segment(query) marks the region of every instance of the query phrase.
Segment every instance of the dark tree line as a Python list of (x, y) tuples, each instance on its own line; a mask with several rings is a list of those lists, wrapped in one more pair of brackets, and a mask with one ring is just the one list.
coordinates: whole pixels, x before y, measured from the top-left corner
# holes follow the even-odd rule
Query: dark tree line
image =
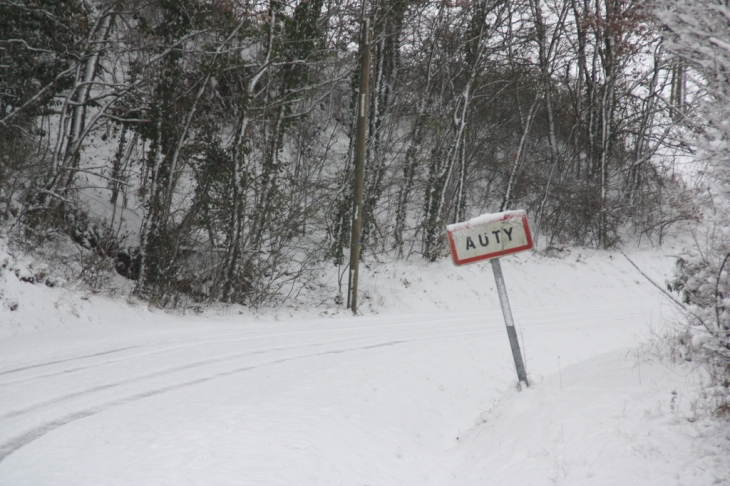
[(308, 269), (323, 262), (344, 263), (349, 249), (354, 139), (358, 91), (358, 32), (362, 14), (371, 19), (372, 54), (362, 249), (367, 254), (421, 255), (432, 261), (444, 255), (443, 225), (484, 212), (519, 207), (527, 210), (537, 235), (547, 244), (617, 245), (623, 233), (659, 238), (669, 223), (695, 216), (681, 197), (681, 182), (672, 170), (672, 158), (685, 149), (677, 137), (685, 102), (682, 91), (685, 73), (664, 51), (660, 30), (645, 2), (624, 0), (480, 0), (468, 1), (372, 0), (365, 3), (328, 0), (0, 0), (0, 216), (10, 228), (40, 237), (56, 229), (115, 262), (118, 272), (136, 281), (136, 292), (162, 305), (174, 305), (179, 297), (255, 305), (284, 299), (307, 280)]

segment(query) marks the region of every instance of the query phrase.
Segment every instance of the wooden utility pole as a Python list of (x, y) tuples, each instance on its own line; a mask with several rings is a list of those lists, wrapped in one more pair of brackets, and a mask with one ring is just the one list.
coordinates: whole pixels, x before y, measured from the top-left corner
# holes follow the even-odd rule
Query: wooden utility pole
[(362, 27), (361, 48), (360, 85), (358, 100), (357, 136), (355, 150), (355, 171), (353, 213), (350, 252), (350, 266), (348, 288), (348, 306), (356, 315), (357, 311), (357, 301), (359, 266), (361, 247), (361, 234), (363, 211), (363, 196), (368, 105), (370, 53), (369, 19), (364, 18)]

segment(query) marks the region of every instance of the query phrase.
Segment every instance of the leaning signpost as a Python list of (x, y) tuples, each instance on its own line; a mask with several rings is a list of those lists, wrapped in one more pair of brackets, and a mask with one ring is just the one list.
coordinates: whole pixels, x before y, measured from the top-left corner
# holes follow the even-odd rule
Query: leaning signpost
[(454, 265), (462, 265), (490, 259), (491, 263), (519, 382), (529, 386), (516, 332), (500, 263), (499, 257), (505, 255), (528, 250), (534, 247), (525, 212), (519, 210), (490, 214), (484, 214), (465, 222), (448, 225), (446, 229)]

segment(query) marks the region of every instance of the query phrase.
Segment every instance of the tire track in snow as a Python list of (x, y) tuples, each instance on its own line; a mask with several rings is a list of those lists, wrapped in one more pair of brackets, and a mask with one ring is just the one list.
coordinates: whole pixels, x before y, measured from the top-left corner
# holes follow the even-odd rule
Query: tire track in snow
[[(0, 420), (17, 417), (51, 405), (55, 405), (70, 400), (98, 392), (115, 388), (125, 385), (132, 384), (153, 378), (174, 374), (179, 372), (203, 367), (212, 364), (222, 363), (248, 357), (264, 354), (303, 348), (312, 348), (355, 341), (377, 338), (383, 339), (383, 335), (369, 335), (328, 341), (324, 342), (266, 348), (214, 358), (196, 361), (142, 375), (135, 376), (114, 382), (96, 386), (37, 403), (21, 409), (8, 412), (0, 416)], [(478, 326), (453, 329), (451, 333), (425, 336), (401, 340), (397, 342), (410, 342), (431, 339), (437, 339), (459, 336), (489, 333), (495, 330), (485, 329), (479, 324)], [(347, 348), (348, 350), (361, 349), (368, 349), (366, 346), (357, 348)]]
[[(32, 364), (16, 368), (0, 371), (0, 376), (57, 364), (88, 359), (134, 349), (173, 345), (166, 348), (127, 356), (99, 363), (93, 363), (19, 379), (0, 382), (0, 386), (19, 383), (73, 372), (98, 366), (167, 353), (191, 347), (278, 337), (352, 331), (367, 329), (369, 330), (391, 326), (396, 323), (402, 326), (415, 327), (423, 324), (445, 320), (452, 322), (480, 319), (484, 321), (502, 316), (498, 308), (485, 311), (476, 311), (454, 316), (446, 312), (428, 316), (406, 314), (399, 316), (380, 320), (379, 324), (367, 325), (345, 326), (333, 328), (310, 329), (263, 334), (256, 333), (257, 329), (204, 336), (194, 336), (185, 341), (167, 341), (129, 346), (105, 351)], [(546, 306), (514, 311), (516, 321), (531, 324), (536, 322), (531, 317), (540, 317), (539, 322), (544, 322), (544, 316), (552, 309), (559, 309), (565, 312), (597, 311), (607, 309), (614, 309), (618, 305), (627, 305), (626, 301), (596, 305), (571, 306), (567, 308), (563, 306)], [(572, 319), (568, 316), (564, 315), (549, 320), (555, 322), (567, 322), (584, 319), (589, 316), (579, 315)], [(413, 324), (403, 324), (404, 320), (418, 318)], [(214, 337), (215, 341), (199, 341), (202, 339)], [(641, 306), (639, 302), (629, 302), (635, 306)], [(229, 339), (243, 334), (244, 336), (237, 339)]]
[(52, 431), (78, 420), (104, 412), (115, 407), (120, 406), (136, 401), (204, 383), (236, 374), (253, 370), (263, 367), (310, 358), (344, 353), (356, 351), (362, 351), (399, 345), (422, 340), (472, 335), (477, 333), (465, 333), (440, 336), (435, 336), (404, 340), (389, 341), (370, 345), (331, 350), (317, 353), (313, 353), (291, 357), (287, 357), (219, 372), (212, 375), (182, 382), (146, 391), (121, 398), (83, 410), (72, 413), (60, 418), (46, 422), (26, 432), (0, 444), (0, 463), (14, 452)]
[[(67, 376), (71, 373), (125, 362), (134, 359), (156, 357), (162, 354), (175, 352), (191, 347), (199, 347), (233, 343), (288, 335), (280, 334), (260, 335), (230, 340), (219, 340), (204, 342), (196, 342), (145, 353), (135, 354), (115, 359), (68, 368), (33, 376), (14, 379), (0, 382), (0, 387), (21, 384), (62, 375)], [(536, 319), (532, 316), (521, 313), (516, 315), (515, 320), (518, 326), (527, 326), (532, 330), (540, 329), (556, 323), (567, 325), (578, 322), (584, 322), (588, 316), (584, 315), (564, 316), (549, 318), (535, 314)], [(198, 362), (203, 365), (226, 359), (233, 359), (249, 355), (260, 354), (266, 351), (277, 351), (299, 347), (312, 347), (363, 339), (383, 337), (382, 333), (351, 338), (322, 342), (316, 342), (293, 346), (273, 348), (233, 355), (223, 358)], [(52, 364), (100, 356), (137, 348), (144, 347), (142, 345), (128, 347), (110, 351), (61, 360), (47, 364)], [(637, 312), (629, 310), (619, 315), (612, 315), (611, 322), (634, 316)], [(484, 323), (480, 314), (479, 321), (472, 326), (460, 330), (473, 329), (477, 332), (483, 328)], [(450, 321), (472, 321), (475, 317), (463, 317)], [(170, 368), (168, 372), (172, 373), (186, 368)], [(105, 385), (94, 389), (98, 391), (117, 385), (107, 386)], [(145, 375), (139, 378), (156, 377), (159, 373)], [(72, 398), (82, 393), (76, 392), (65, 397)], [(22, 370), (45, 365), (36, 365), (17, 369)], [(403, 335), (402, 330), (391, 335)], [(12, 412), (0, 417), (14, 416)], [(366, 329), (372, 330), (373, 326)], [(333, 332), (330, 328), (327, 332)], [(339, 331), (349, 331), (349, 329)]]
[[(249, 341), (312, 334), (324, 334), (339, 333), (366, 330), (370, 331), (381, 328), (392, 328), (393, 323), (401, 324), (394, 334), (401, 334), (414, 328), (420, 331), (422, 324), (447, 320), (451, 323), (458, 322), (470, 321), (484, 317), (482, 313), (474, 315), (469, 314), (453, 317), (446, 315), (432, 316), (428, 318), (419, 317), (420, 321), (410, 324), (403, 324), (403, 318), (389, 319), (380, 325), (363, 325), (344, 327), (282, 332), (267, 334), (259, 334), (254, 331), (245, 332), (246, 336), (236, 339), (222, 339), (223, 337), (240, 335), (239, 332), (219, 335), (215, 335), (216, 340), (208, 341), (201, 341), (192, 337), (190, 342), (142, 353), (138, 353), (110, 360), (85, 364), (32, 376), (12, 379), (0, 382), (0, 387), (28, 382), (39, 379), (68, 374), (87, 369), (136, 359), (152, 357), (189, 348)], [(173, 340), (159, 343), (132, 346), (115, 350), (69, 358), (26, 366), (5, 372), (0, 375), (65, 362), (90, 358), (130, 349), (173, 344)], [(321, 342), (312, 342), (299, 346), (314, 346), (342, 342), (349, 340), (368, 338), (382, 338), (384, 333), (379, 333), (340, 340)], [(474, 323), (472, 327), (478, 329), (484, 325), (482, 321)]]
[(136, 345), (120, 348), (74, 357), (72, 357), (28, 365), (8, 370), (0, 371), (0, 376), (40, 367), (53, 365), (71, 361), (96, 357), (106, 355), (137, 348), (145, 346), (143, 345)]
[[(96, 391), (100, 391), (141, 380), (213, 363), (259, 354), (301, 347), (314, 347), (357, 340), (385, 337), (380, 333), (376, 335), (369, 335), (323, 342), (308, 343), (300, 345), (260, 349), (213, 359), (200, 361), (132, 378), (115, 383), (102, 385), (66, 395), (20, 410), (0, 415), (0, 419), (20, 415), (44, 406), (73, 398)], [(132, 359), (160, 356), (160, 354), (173, 352), (193, 346), (197, 347), (275, 337), (292, 335), (289, 333), (275, 333), (263, 335), (251, 336), (233, 340), (220, 340), (201, 342), (197, 341), (180, 346), (176, 346), (152, 352), (127, 356), (119, 359), (85, 365), (74, 368), (66, 368), (54, 372), (2, 382), (0, 386), (16, 385), (59, 375), (63, 375), (91, 368), (97, 369), (101, 366), (112, 365)], [(583, 308), (573, 309), (572, 316), (564, 315), (553, 318), (546, 318), (544, 313), (530, 312), (519, 313), (516, 321), (519, 326), (526, 326), (531, 330), (537, 330), (556, 323), (564, 325), (585, 322), (587, 317), (594, 317), (582, 314), (584, 311), (602, 309), (607, 306), (584, 306)], [(452, 321), (472, 321), (479, 318), (473, 325), (459, 330), (473, 330), (478, 332), (482, 330), (484, 315), (475, 315), (468, 314)], [(83, 359), (105, 355), (129, 349), (135, 349), (142, 346), (132, 346), (83, 356), (75, 359)], [(635, 316), (641, 309), (628, 309), (620, 315), (613, 314), (610, 320), (614, 321)], [(350, 327), (339, 331), (348, 331), (366, 329), (371, 330), (384, 327), (391, 327), (388, 325)], [(391, 336), (400, 335), (409, 330), (399, 327)], [(406, 324), (410, 328), (416, 328), (420, 330), (424, 321), (414, 324)], [(332, 329), (311, 331), (317, 333), (332, 332)], [(312, 333), (308, 331), (295, 331), (293, 334)], [(429, 321), (440, 320), (443, 316), (431, 318)], [(74, 359), (70, 358), (55, 362), (66, 362)], [(532, 318), (539, 315), (539, 319)]]
[[(379, 343), (286, 357), (218, 372), (214, 374), (180, 382), (119, 398), (45, 422), (5, 442), (0, 445), (0, 462), (17, 450), (50, 432), (70, 423), (128, 403), (221, 378), (267, 366), (316, 357), (393, 346), (417, 341), (503, 332), (502, 327), (492, 328), (484, 327), (484, 320), (489, 315), (498, 315), (497, 313), (475, 312), (459, 316), (437, 315), (426, 321), (442, 320), (448, 318), (450, 322), (479, 319), (475, 325), (459, 329), (450, 328), (450, 333), (387, 341)], [(289, 350), (304, 347), (315, 347), (355, 340), (371, 339), (384, 336), (377, 334), (332, 341), (264, 349), (245, 353), (195, 362), (145, 375), (134, 377), (114, 383), (102, 385), (34, 405), (25, 409), (10, 412), (0, 417), (0, 419), (8, 419), (31, 412), (40, 408), (123, 385), (142, 382), (146, 379), (213, 364), (272, 352)], [(557, 321), (564, 324), (572, 322), (584, 322), (587, 317), (594, 317), (597, 309), (615, 308), (615, 304), (597, 306), (591, 305), (571, 309), (575, 311), (593, 311), (588, 315), (573, 312), (571, 317), (564, 316)], [(332, 332), (333, 328), (314, 330), (258, 335), (259, 338), (285, 336), (294, 334)], [(633, 310), (629, 309), (622, 315), (611, 315), (609, 320), (613, 321), (636, 315), (642, 310), (637, 302)], [(519, 312), (520, 319), (524, 322), (526, 318), (539, 315), (545, 316), (545, 308), (537, 308), (532, 312)], [(421, 326), (425, 320), (421, 320), (412, 324), (406, 324), (407, 330), (401, 327), (397, 330), (402, 334)], [(382, 323), (376, 326), (371, 325), (352, 327), (348, 327), (342, 330), (369, 329), (387, 327)], [(109, 354), (104, 352), (56, 361), (64, 362)], [(542, 319), (529, 327), (536, 329), (550, 327), (550, 323)], [(403, 322), (404, 315), (385, 322)], [(198, 341), (189, 345), (201, 345)], [(461, 330), (469, 332), (452, 332)]]
[[(310, 329), (263, 334), (259, 333), (257, 329), (191, 337), (184, 341), (165, 341), (136, 345), (93, 353), (74, 356), (31, 364), (7, 370), (0, 371), (0, 376), (10, 374), (41, 367), (50, 366), (66, 362), (82, 360), (138, 348), (157, 347), (164, 345), (173, 345), (165, 349), (152, 351), (148, 353), (136, 354), (121, 358), (115, 361), (121, 361), (159, 354), (197, 346), (225, 343), (248, 340), (334, 332), (339, 332), (388, 327), (395, 323), (402, 324), (403, 317), (383, 319), (380, 324), (363, 326), (344, 326), (336, 328)], [(464, 313), (461, 317), (452, 318), (445, 314), (443, 315), (419, 317), (418, 324), (405, 324), (411, 327), (426, 322), (434, 322), (447, 318), (451, 321), (468, 320), (472, 318)], [(87, 365), (38, 376), (44, 377), (97, 366), (97, 362)], [(216, 341), (200, 341), (201, 338), (211, 338), (216, 337)], [(10, 383), (15, 383), (19, 381), (0, 382), (0, 386)], [(230, 337), (242, 335), (246, 336), (231, 340)]]

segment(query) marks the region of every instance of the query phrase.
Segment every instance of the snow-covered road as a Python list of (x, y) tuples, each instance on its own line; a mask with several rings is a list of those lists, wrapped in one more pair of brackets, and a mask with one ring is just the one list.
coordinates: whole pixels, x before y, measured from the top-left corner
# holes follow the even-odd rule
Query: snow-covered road
[[(159, 313), (135, 320), (134, 314), (116, 316), (114, 325), (81, 326), (27, 333), (0, 340), (0, 485), (14, 485), (389, 484), (619, 484), (604, 476), (617, 465), (630, 463), (612, 452), (610, 464), (593, 454), (593, 464), (571, 463), (576, 453), (598, 447), (594, 442), (580, 443), (581, 434), (591, 438), (597, 421), (640, 407), (616, 389), (612, 395), (600, 390), (600, 378), (637, 390), (631, 400), (665, 401), (668, 416), (672, 388), (682, 376), (655, 364), (642, 366), (635, 349), (672, 314), (671, 306), (651, 285), (637, 285), (634, 274), (619, 283), (595, 281), (607, 272), (597, 263), (593, 283), (599, 290), (594, 299), (563, 302), (535, 299), (525, 306), (517, 289), (514, 310), (532, 388), (519, 394), (514, 390), (515, 375), (500, 309), (491, 301), (484, 308), (426, 309), (376, 315), (241, 321), (232, 316), (182, 318)], [(541, 430), (541, 423), (572, 419), (567, 428), (577, 442), (571, 448), (556, 450), (553, 435), (528, 436), (527, 443), (513, 443), (527, 428)], [(660, 484), (671, 471), (664, 468), (628, 484)], [(539, 285), (538, 263), (527, 262), (528, 284)], [(565, 416), (545, 415), (545, 402), (559, 403)], [(599, 389), (581, 395), (586, 371)], [(627, 443), (619, 452), (638, 442), (618, 433), (612, 440)], [(545, 458), (524, 457), (525, 451), (543, 449)], [(611, 449), (612, 425), (601, 439)], [(542, 283), (544, 292), (554, 292), (554, 280)], [(570, 404), (560, 400), (558, 391), (570, 397)], [(513, 413), (509, 425), (498, 420)], [(567, 474), (572, 466), (581, 476)]]

